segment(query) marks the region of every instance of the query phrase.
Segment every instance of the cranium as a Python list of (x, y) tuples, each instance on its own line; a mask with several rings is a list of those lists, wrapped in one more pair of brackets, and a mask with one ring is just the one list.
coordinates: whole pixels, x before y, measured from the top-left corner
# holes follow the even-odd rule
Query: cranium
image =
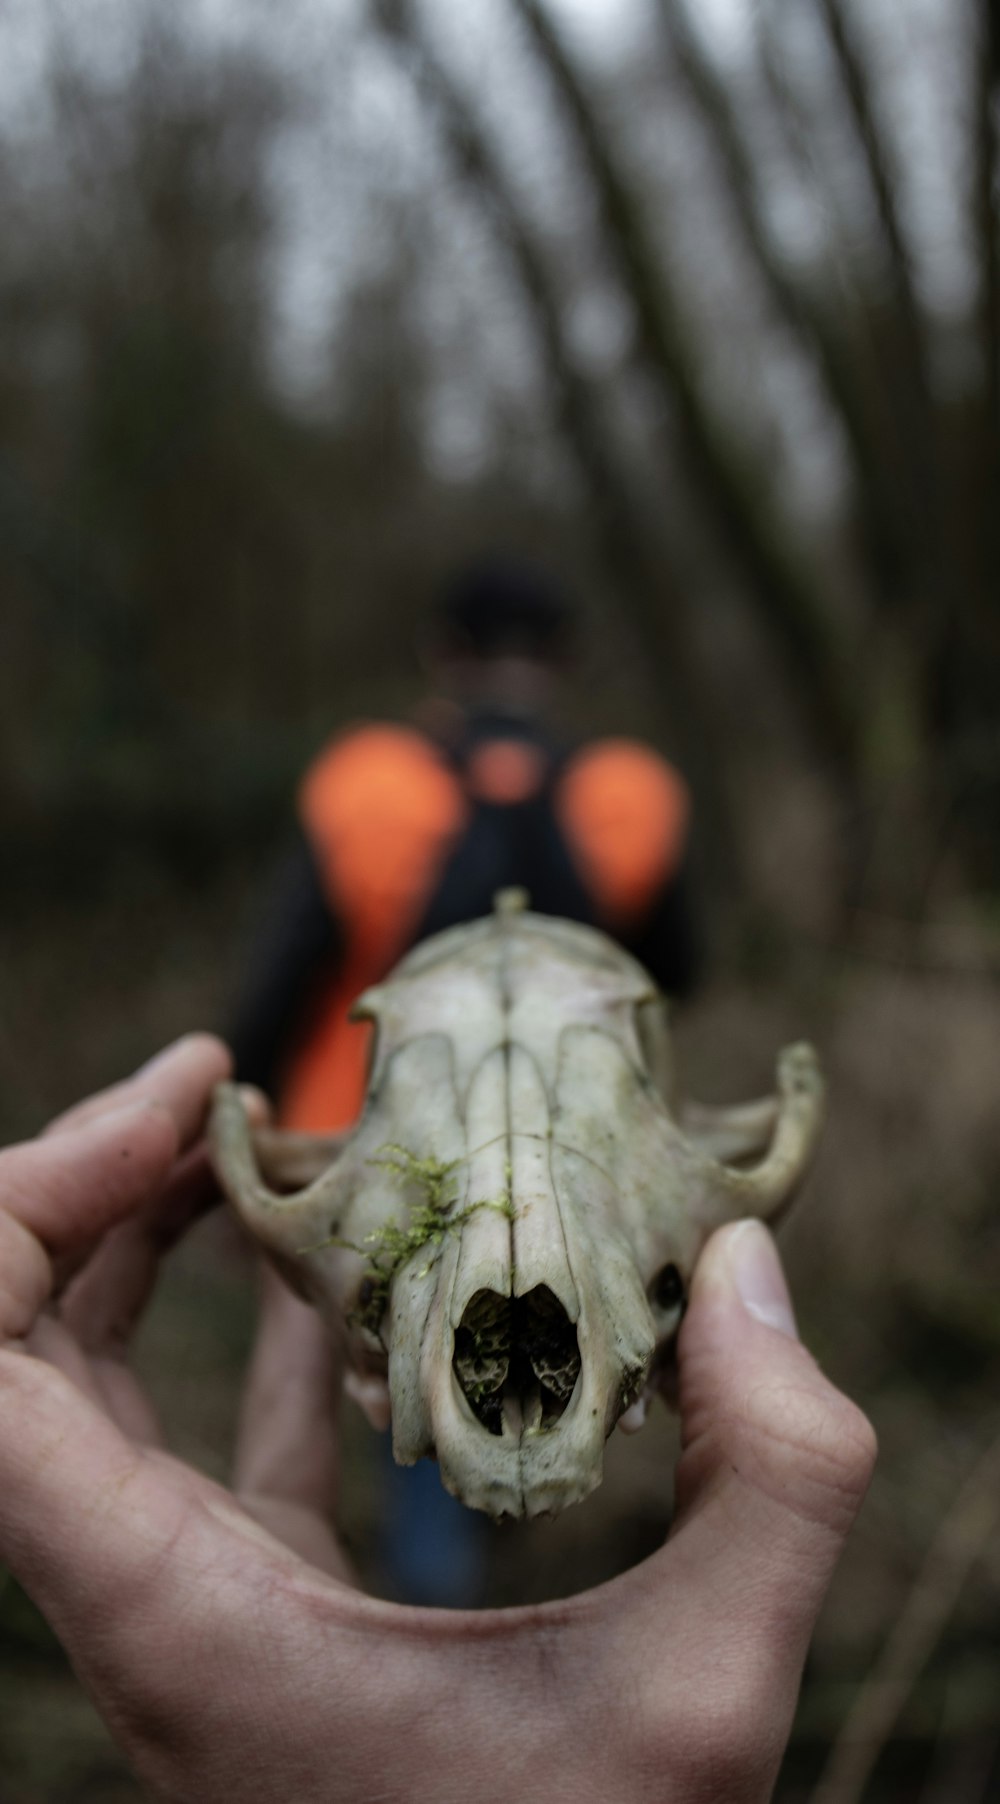
[(405, 1464), (434, 1453), (446, 1485), (467, 1504), (501, 1517), (552, 1513), (585, 1496), (601, 1480), (604, 1441), (614, 1426), (639, 1427), (647, 1399), (665, 1378), (693, 1267), (711, 1230), (741, 1216), (771, 1217), (790, 1196), (817, 1141), (823, 1086), (812, 1048), (795, 1044), (778, 1057), (777, 1095), (736, 1109), (709, 1109), (677, 1100), (664, 1004), (643, 967), (596, 930), (526, 912), (508, 895), (492, 916), (421, 943), (356, 1009), (376, 1025), (367, 1103), (355, 1129), (342, 1140), (250, 1130), (237, 1089), (222, 1085), (215, 1098), (211, 1134), (219, 1178), (246, 1224), (296, 1286), (348, 1337), (350, 1388), (379, 1427), (391, 1420), (395, 1458)]

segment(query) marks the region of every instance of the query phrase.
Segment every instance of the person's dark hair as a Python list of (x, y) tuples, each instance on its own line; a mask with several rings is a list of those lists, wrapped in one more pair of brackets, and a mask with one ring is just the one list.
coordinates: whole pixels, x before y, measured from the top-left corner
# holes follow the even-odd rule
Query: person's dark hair
[(501, 555), (484, 556), (460, 570), (446, 586), (439, 601), (436, 624), (443, 651), (486, 658), (508, 654), (515, 654), (555, 661), (569, 652), (575, 636), (576, 612), (573, 602), (553, 578), (527, 561)]

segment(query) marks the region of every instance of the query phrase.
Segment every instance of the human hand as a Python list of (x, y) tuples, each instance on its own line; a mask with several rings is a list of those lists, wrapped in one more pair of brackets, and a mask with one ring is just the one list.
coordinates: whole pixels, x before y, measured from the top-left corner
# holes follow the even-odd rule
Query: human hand
[(416, 1610), (367, 1599), (355, 1590), (329, 1527), (337, 1482), (333, 1421), (338, 1362), (317, 1318), (272, 1282), (246, 1397), (234, 1496), (164, 1453), (154, 1418), (121, 1357), (163, 1250), (211, 1195), (199, 1136), (209, 1092), (227, 1065), (217, 1041), (185, 1040), (127, 1084), (65, 1117), (40, 1141), (0, 1154), (0, 1549), (61, 1636), (86, 1687), (149, 1790), (169, 1800), (364, 1804), (507, 1804), (507, 1800), (761, 1804), (769, 1797), (791, 1723), (803, 1660), (818, 1609), (871, 1472), (874, 1439), (862, 1415), (826, 1381), (797, 1341), (773, 1243), (756, 1222), (725, 1228), (710, 1240), (696, 1273), (678, 1352), (683, 1445), (674, 1528), (664, 1549), (612, 1583), (555, 1604), (481, 1613)]

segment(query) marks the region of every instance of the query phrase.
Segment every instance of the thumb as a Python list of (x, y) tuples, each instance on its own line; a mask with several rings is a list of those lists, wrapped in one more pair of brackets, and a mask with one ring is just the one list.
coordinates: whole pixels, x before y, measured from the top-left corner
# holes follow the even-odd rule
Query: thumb
[(772, 1648), (784, 1641), (790, 1658), (800, 1660), (839, 1554), (867, 1489), (875, 1457), (875, 1434), (861, 1411), (829, 1382), (800, 1342), (777, 1251), (768, 1230), (755, 1220), (724, 1227), (708, 1243), (697, 1268), (677, 1353), (683, 1452), (677, 1475), (677, 1513), (670, 1545), (675, 1561), (683, 1548), (705, 1580), (705, 1589), (731, 1619), (742, 1609), (756, 1628), (770, 1627)]

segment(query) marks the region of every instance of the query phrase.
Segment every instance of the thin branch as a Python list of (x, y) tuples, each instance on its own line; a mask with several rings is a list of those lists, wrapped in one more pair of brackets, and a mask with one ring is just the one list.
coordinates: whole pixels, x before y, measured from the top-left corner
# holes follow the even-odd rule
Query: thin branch
[(896, 201), (896, 187), (865, 65), (840, 0), (817, 0), (841, 74), (844, 89), (863, 153), (887, 248), (899, 312), (905, 327), (914, 378), (926, 398), (928, 391), (925, 350), (909, 252), (903, 233)]
[[(840, 309), (848, 308), (853, 316), (863, 318), (862, 295), (857, 282), (857, 269), (850, 251), (851, 224), (835, 187), (831, 182), (829, 163), (818, 153), (814, 123), (809, 102), (799, 90), (790, 72), (786, 50), (787, 24), (784, 12), (789, 0), (755, 0), (753, 11), (756, 51), (774, 116), (782, 132), (786, 150), (811, 193), (812, 202), (824, 216), (828, 249), (838, 290), (833, 303)], [(864, 363), (858, 378), (862, 387), (869, 387), (878, 355), (868, 333), (864, 347)]]
[(976, 56), (975, 175), (973, 206), (976, 245), (980, 263), (979, 336), (985, 374), (982, 408), (984, 444), (982, 546), (985, 592), (995, 594), (1000, 575), (1000, 525), (996, 498), (1000, 495), (1000, 251), (998, 215), (1000, 204), (1000, 0), (982, 0)]
[(901, 540), (898, 508), (887, 477), (887, 461), (868, 406), (853, 349), (835, 323), (834, 315), (792, 268), (774, 231), (749, 144), (730, 94), (691, 16), (689, 0), (659, 0), (659, 13), (671, 49), (718, 154), (747, 247), (762, 276), (773, 304), (795, 333), (821, 378), (828, 400), (842, 426), (854, 460), (857, 497), (864, 541), (877, 596), (898, 594), (906, 553)]
[(919, 604), (925, 657), (931, 658), (949, 629), (952, 610), (952, 589), (942, 537), (938, 436), (923, 322), (910, 258), (897, 203), (897, 184), (869, 76), (842, 0), (816, 0), (829, 36), (878, 213), (895, 301), (894, 330), (886, 337), (884, 365), (897, 419), (897, 442), (902, 467), (908, 471), (910, 487), (910, 531), (919, 550), (918, 566), (925, 573), (915, 598)]
[(851, 770), (854, 759), (854, 704), (842, 665), (840, 644), (820, 595), (799, 563), (789, 556), (782, 531), (756, 480), (703, 394), (696, 377), (698, 361), (675, 295), (661, 268), (653, 237), (557, 31), (538, 0), (512, 0), (575, 126), (602, 207), (608, 237), (636, 312), (651, 374), (678, 420), (686, 467), (707, 502), (722, 537), (755, 594), (759, 616), (766, 624), (799, 692), (804, 691), (837, 768)]
[(1000, 1524), (1000, 1434), (980, 1458), (935, 1533), (904, 1605), (872, 1670), (858, 1692), (835, 1742), (810, 1804), (859, 1804), (869, 1779), (918, 1678), (940, 1638), (971, 1571)]
[(615, 454), (605, 410), (595, 386), (578, 369), (565, 336), (563, 298), (501, 164), (467, 102), (428, 44), (410, 0), (372, 0), (373, 15), (382, 30), (415, 57), (415, 78), (439, 118), (455, 164), (489, 206), (493, 223), (513, 262), (535, 322), (559, 426), (589, 494), (597, 540), (621, 602), (628, 609), (639, 638), (656, 671), (665, 714), (678, 739), (681, 753), (714, 835), (719, 872), (736, 891), (741, 887), (737, 838), (711, 725), (712, 703), (689, 651), (681, 581), (660, 544), (653, 560), (646, 514)]

